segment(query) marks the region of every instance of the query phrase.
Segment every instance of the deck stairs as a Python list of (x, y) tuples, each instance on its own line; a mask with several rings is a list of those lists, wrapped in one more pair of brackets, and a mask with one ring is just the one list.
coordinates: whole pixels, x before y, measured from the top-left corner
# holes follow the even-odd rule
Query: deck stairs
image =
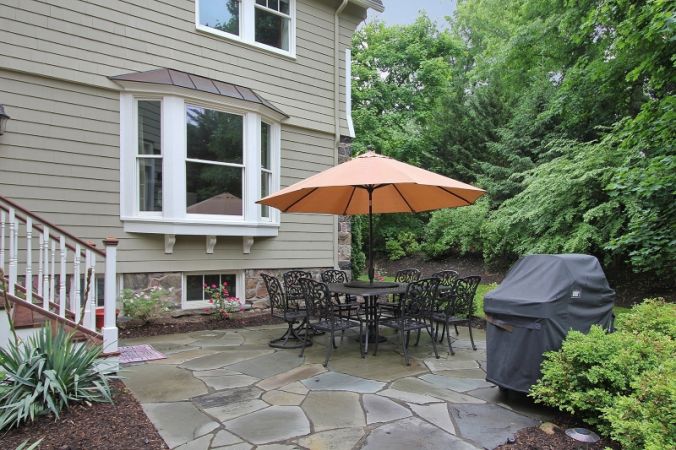
[[(17, 338), (26, 339), (49, 322), (53, 328), (61, 326), (74, 334), (74, 340), (102, 346), (104, 355), (113, 356), (118, 352), (118, 333), (115, 314), (116, 300), (116, 258), (117, 240), (108, 238), (103, 241), (103, 249), (97, 248), (94, 243), (80, 239), (28, 210), (12, 200), (0, 195), (0, 347), (4, 347), (15, 338), (8, 319), (12, 318)], [(96, 273), (104, 276), (104, 298), (102, 327), (96, 327)]]

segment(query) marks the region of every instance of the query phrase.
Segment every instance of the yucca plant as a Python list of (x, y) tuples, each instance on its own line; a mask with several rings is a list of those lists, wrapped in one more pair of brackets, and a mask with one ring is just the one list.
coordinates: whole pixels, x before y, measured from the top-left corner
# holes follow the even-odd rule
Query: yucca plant
[(109, 383), (110, 374), (97, 368), (96, 364), (103, 350), (98, 346), (78, 345), (73, 342), (73, 333), (68, 333), (60, 326), (54, 333), (48, 323), (41, 330), (25, 341), (13, 342), (4, 349), (0, 349), (0, 370), (6, 373), (7, 380), (6, 390), (0, 393), (0, 430), (15, 427), (27, 421), (34, 421), (36, 417), (51, 412), (55, 417), (59, 417), (60, 412), (72, 402), (112, 402)]

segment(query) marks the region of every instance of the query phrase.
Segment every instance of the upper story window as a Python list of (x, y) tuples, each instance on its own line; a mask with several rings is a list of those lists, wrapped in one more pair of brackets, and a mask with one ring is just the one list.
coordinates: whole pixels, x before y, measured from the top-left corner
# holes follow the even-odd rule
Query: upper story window
[(295, 57), (295, 0), (196, 0), (196, 25), (198, 29), (247, 43), (279, 53)]

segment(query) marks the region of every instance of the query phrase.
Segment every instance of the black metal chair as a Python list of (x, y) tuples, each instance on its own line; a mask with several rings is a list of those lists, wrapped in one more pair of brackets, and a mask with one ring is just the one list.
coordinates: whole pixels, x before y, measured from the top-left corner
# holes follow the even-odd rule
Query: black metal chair
[(295, 332), (294, 325), (303, 321), (306, 317), (306, 312), (298, 310), (297, 308), (289, 308), (288, 303), (280, 282), (276, 277), (263, 273), (260, 275), (263, 279), (269, 296), (271, 312), (271, 316), (284, 320), (288, 325), (288, 329), (282, 337), (273, 340), (268, 343), (271, 347), (288, 349), (299, 348), (307, 344)]
[(297, 309), (302, 309), (302, 303), (304, 300), (304, 296), (302, 288), (299, 282), (300, 279), (305, 278), (312, 278), (312, 274), (309, 272), (301, 270), (291, 270), (284, 273), (282, 277), (287, 301), (291, 305), (295, 305)]
[(428, 278), (409, 283), (401, 301), (398, 315), (394, 317), (381, 317), (380, 312), (383, 306), (379, 304), (379, 313), (376, 320), (376, 335), (374, 355), (377, 354), (378, 346), (379, 326), (384, 326), (397, 330), (402, 346), (406, 365), (410, 365), (410, 358), (408, 354), (408, 346), (410, 338), (410, 332), (425, 329), (431, 337), (433, 347), (436, 358), (439, 358), (436, 346), (436, 340), (433, 331), (432, 315), (434, 310), (440, 280), (436, 278)]
[(433, 313), (432, 320), (437, 324), (435, 335), (438, 335), (438, 325), (441, 324), (443, 328), (439, 342), (442, 342), (445, 333), (450, 354), (455, 355), (452, 347), (449, 327), (453, 324), (457, 336), (459, 334), (457, 326), (460, 324), (467, 323), (469, 331), (470, 339), (473, 350), (478, 350), (473, 340), (472, 327), (472, 320), (474, 312), (474, 299), (479, 284), (481, 280), (481, 276), (467, 276), (469, 277), (459, 278), (454, 282), (454, 287), (447, 292), (443, 297), (444, 307)]
[[(403, 295), (394, 296), (390, 299), (385, 301), (378, 301), (378, 307), (386, 314), (395, 318), (399, 313), (399, 305)], [(409, 283), (420, 280), (421, 272), (418, 268), (406, 268), (408, 269), (403, 269), (396, 272), (394, 281), (398, 283)]]
[[(357, 302), (355, 297), (345, 294), (343, 303), (340, 300), (340, 295), (336, 293), (334, 297), (336, 308), (341, 316), (343, 312), (347, 312), (347, 317), (349, 318), (353, 312), (357, 312), (359, 308), (359, 304)], [(321, 280), (325, 283), (347, 283), (349, 280), (346, 272), (341, 270), (331, 269), (326, 269), (321, 274)]]
[[(307, 319), (305, 322), (305, 332), (303, 335), (303, 342), (307, 341), (307, 336), (313, 333), (330, 333), (329, 340), (326, 346), (326, 356), (323, 365), (326, 367), (335, 346), (335, 333), (339, 331), (342, 333), (347, 329), (360, 327), (360, 353), (363, 358), (365, 355), (361, 337), (364, 327), (362, 321), (349, 318), (341, 317), (337, 314), (331, 293), (330, 293), (326, 284), (307, 278), (303, 278), (299, 280), (304, 292), (305, 302), (307, 309)], [(304, 356), (304, 346), (299, 356)]]

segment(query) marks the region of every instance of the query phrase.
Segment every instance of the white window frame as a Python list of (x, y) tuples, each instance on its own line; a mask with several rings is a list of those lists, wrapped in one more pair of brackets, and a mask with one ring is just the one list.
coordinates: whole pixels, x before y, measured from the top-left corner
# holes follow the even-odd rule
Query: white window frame
[(255, 40), (255, 9), (258, 8), (279, 15), (286, 17), (286, 15), (277, 11), (256, 4), (256, 0), (240, 0), (239, 36), (200, 24), (199, 7), (200, 0), (195, 0), (195, 24), (197, 30), (231, 40), (240, 42), (268, 51), (278, 54), (295, 58), (296, 56), (296, 0), (290, 0), (289, 11), (289, 50), (283, 50), (275, 47), (260, 43)]
[[(164, 160), (164, 143), (163, 139), (164, 133), (164, 124), (161, 120), (160, 124), (161, 142), (161, 148), (160, 155), (140, 155), (137, 145), (136, 150), (136, 157), (134, 163), (135, 170), (134, 181), (134, 190), (135, 194), (134, 207), (134, 214), (138, 216), (153, 217), (162, 217), (162, 211), (141, 211), (139, 204), (140, 199), (139, 194), (140, 175), (138, 168), (139, 158), (158, 159)], [(163, 108), (163, 102), (161, 97), (145, 96), (135, 97), (133, 104), (133, 113), (136, 120), (136, 125), (131, 131), (134, 137), (134, 141), (138, 143), (138, 101), (155, 101), (160, 102), (160, 112)], [(164, 206), (164, 181), (163, 179), (162, 188), (162, 203)]]
[[(255, 203), (260, 197), (260, 175), (261, 171), (260, 150), (260, 124), (263, 120), (270, 125), (272, 180), (271, 193), (280, 189), (281, 149), (281, 117), (273, 117), (262, 107), (241, 101), (230, 101), (220, 96), (197, 93), (193, 97), (174, 93), (122, 92), (120, 98), (120, 216), (126, 232), (184, 235), (243, 236), (277, 236), (280, 224), (280, 212), (272, 207), (270, 219), (260, 217), (260, 207)], [(187, 157), (186, 104), (242, 115), (244, 119), (243, 154), (244, 176), (242, 216), (230, 216), (187, 213), (186, 196), (186, 161)], [(162, 166), (163, 170), (162, 197), (162, 212), (139, 212), (137, 162), (138, 147), (137, 132), (137, 100), (155, 100), (161, 99)]]
[(182, 274), (181, 305), (181, 309), (197, 309), (212, 308), (214, 305), (206, 301), (187, 301), (187, 276), (222, 275), (236, 275), (236, 292), (234, 296), (240, 299), (245, 299), (245, 291), (244, 287), (245, 280), (244, 271), (240, 270), (220, 270), (218, 271), (183, 272)]

